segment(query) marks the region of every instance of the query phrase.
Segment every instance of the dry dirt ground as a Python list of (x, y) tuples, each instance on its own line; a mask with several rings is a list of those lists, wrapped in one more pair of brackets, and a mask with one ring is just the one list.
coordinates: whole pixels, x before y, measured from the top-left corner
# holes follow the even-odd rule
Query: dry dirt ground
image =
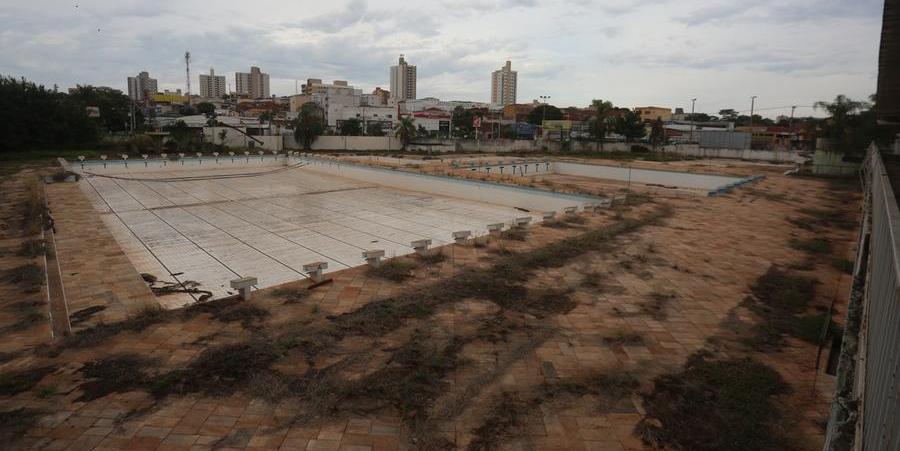
[[(687, 449), (750, 449), (773, 438), (783, 450), (819, 448), (834, 379), (823, 371), (830, 344), (818, 360), (818, 347), (794, 327), (799, 320), (832, 311), (839, 328), (851, 279), (840, 262), (852, 255), (860, 195), (844, 185), (821, 180), (783, 177), (780, 168), (734, 165), (717, 172), (768, 175), (764, 180), (723, 197), (670, 196), (634, 197), (631, 205), (509, 233), (501, 239), (441, 249), (442, 258), (405, 257), (375, 273), (364, 267), (334, 273), (333, 282), (310, 290), (306, 281), (254, 293), (250, 302), (219, 301), (180, 310), (128, 312), (121, 320), (94, 320), (71, 336), (50, 341), (47, 321), (11, 328), (22, 319), (13, 305), (28, 300), (40, 304), (41, 296), (22, 297), (11, 278), (1, 280), (3, 358), (0, 362), (0, 437), (13, 449), (303, 449), (316, 450), (487, 449), (630, 450), (664, 447)], [(678, 428), (703, 437), (726, 432), (702, 430), (707, 418), (677, 417), (696, 408), (666, 412), (661, 407), (694, 402), (689, 369), (702, 360), (727, 363), (729, 377), (707, 378), (698, 393), (706, 410), (737, 408), (754, 438), (727, 446), (686, 443)], [(774, 264), (776, 274), (816, 280), (790, 292), (791, 299), (806, 296), (799, 308), (787, 312), (776, 298), (765, 304)], [(24, 239), (8, 219), (3, 234), (2, 270), (22, 263), (15, 251)], [(730, 377), (763, 372), (779, 389), (757, 394), (751, 385), (729, 386)], [(27, 175), (22, 173), (3, 181), (3, 212), (17, 212), (19, 199), (6, 187), (19, 186)], [(53, 211), (58, 224), (79, 224), (60, 206)], [(671, 376), (681, 374), (681, 392), (691, 399), (678, 399)], [(580, 190), (603, 190), (579, 179)], [(740, 410), (744, 404), (762, 405), (761, 410)]]

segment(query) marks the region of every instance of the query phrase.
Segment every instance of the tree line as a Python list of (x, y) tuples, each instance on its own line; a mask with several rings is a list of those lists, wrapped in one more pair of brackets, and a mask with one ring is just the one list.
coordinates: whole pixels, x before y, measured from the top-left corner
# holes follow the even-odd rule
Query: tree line
[[(95, 147), (105, 134), (125, 131), (131, 126), (129, 113), (131, 106), (129, 97), (118, 90), (106, 87), (78, 86), (67, 92), (58, 92), (22, 78), (0, 76), (0, 129), (2, 133), (0, 141), (0, 152), (61, 149), (77, 149)], [(96, 107), (100, 117), (89, 116), (88, 107)], [(143, 120), (136, 108), (135, 124), (142, 124)]]

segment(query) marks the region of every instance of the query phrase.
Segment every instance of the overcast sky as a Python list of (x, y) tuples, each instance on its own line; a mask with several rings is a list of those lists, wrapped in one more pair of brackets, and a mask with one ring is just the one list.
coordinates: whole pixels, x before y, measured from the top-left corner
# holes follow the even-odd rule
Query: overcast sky
[[(697, 111), (715, 113), (723, 107), (749, 111), (751, 95), (756, 95), (759, 112), (773, 116), (790, 111), (770, 108), (793, 105), (808, 106), (841, 93), (862, 100), (875, 91), (882, 0), (656, 0), (436, 0), (432, 1), (180, 0), (2, 0), (0, 11), (0, 73), (67, 88), (76, 84), (104, 85), (126, 90), (126, 77), (144, 69), (159, 80), (159, 88), (185, 88), (184, 50), (192, 52), (191, 83), (197, 91), (198, 74), (214, 67), (233, 88), (235, 71), (247, 71), (252, 64), (270, 74), (272, 94), (294, 94), (295, 81), (310, 78), (343, 79), (368, 92), (377, 86), (389, 88), (389, 68), (402, 52), (418, 69), (418, 96), (455, 100), (490, 101), (490, 73), (510, 58), (518, 76), (518, 101), (523, 103), (545, 94), (558, 106), (584, 106), (594, 98), (608, 99), (618, 106), (658, 105), (690, 109), (690, 99), (697, 97)], [(812, 114), (811, 108), (799, 108), (797, 115)]]

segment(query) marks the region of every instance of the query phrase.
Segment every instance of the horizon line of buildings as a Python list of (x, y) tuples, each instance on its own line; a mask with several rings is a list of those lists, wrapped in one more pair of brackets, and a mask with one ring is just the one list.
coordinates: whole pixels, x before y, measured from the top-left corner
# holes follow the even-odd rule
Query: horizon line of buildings
[[(262, 72), (259, 67), (252, 66), (249, 72), (235, 72), (234, 77), (234, 91), (230, 92), (225, 75), (216, 75), (214, 69), (210, 67), (209, 74), (199, 74), (199, 99), (220, 99), (229, 96), (243, 97), (256, 100), (271, 97), (269, 75)], [(391, 66), (389, 70), (390, 90), (386, 91), (379, 87), (374, 88), (376, 92), (387, 93), (389, 102), (394, 103), (417, 98), (417, 66), (409, 64), (405, 59), (405, 55), (401, 54), (397, 65)], [(507, 60), (504, 66), (491, 74), (491, 104), (502, 106), (516, 103), (517, 91), (517, 72), (511, 69), (511, 61)], [(151, 78), (148, 71), (141, 71), (137, 76), (127, 77), (128, 96), (135, 101), (144, 101), (159, 93), (157, 79)], [(188, 92), (188, 102), (194, 97)]]

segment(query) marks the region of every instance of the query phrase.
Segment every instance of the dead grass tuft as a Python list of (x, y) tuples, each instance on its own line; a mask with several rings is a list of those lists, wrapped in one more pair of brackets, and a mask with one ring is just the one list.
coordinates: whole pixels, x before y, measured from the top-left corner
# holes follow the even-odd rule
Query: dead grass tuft
[(639, 304), (640, 311), (658, 321), (662, 321), (668, 318), (667, 308), (670, 303), (675, 300), (675, 294), (670, 292), (652, 291), (644, 301)]
[(412, 277), (412, 272), (417, 266), (414, 262), (400, 258), (395, 258), (384, 262), (379, 267), (370, 267), (367, 273), (371, 276), (380, 278), (396, 282), (402, 282)]
[(78, 387), (83, 392), (76, 401), (92, 401), (113, 393), (121, 393), (145, 388), (149, 379), (146, 370), (157, 365), (158, 361), (133, 354), (120, 354), (86, 363), (80, 371), (87, 380)]
[(635, 431), (647, 444), (663, 449), (676, 449), (701, 451), (730, 450), (794, 449), (788, 437), (781, 437), (776, 431), (781, 415), (771, 397), (788, 392), (788, 386), (776, 371), (750, 358), (715, 360), (704, 354), (695, 354), (687, 362), (681, 372), (657, 377), (652, 391), (643, 397), (646, 416), (637, 426)]
[(0, 440), (7, 446), (11, 446), (36, 424), (38, 419), (45, 413), (36, 409), (21, 407), (13, 410), (0, 412)]
[(13, 396), (32, 389), (46, 376), (56, 371), (56, 366), (42, 366), (0, 374), (0, 395), (5, 396)]
[(603, 338), (604, 342), (611, 345), (640, 345), (644, 343), (644, 339), (642, 335), (638, 333), (624, 330), (620, 330)]

